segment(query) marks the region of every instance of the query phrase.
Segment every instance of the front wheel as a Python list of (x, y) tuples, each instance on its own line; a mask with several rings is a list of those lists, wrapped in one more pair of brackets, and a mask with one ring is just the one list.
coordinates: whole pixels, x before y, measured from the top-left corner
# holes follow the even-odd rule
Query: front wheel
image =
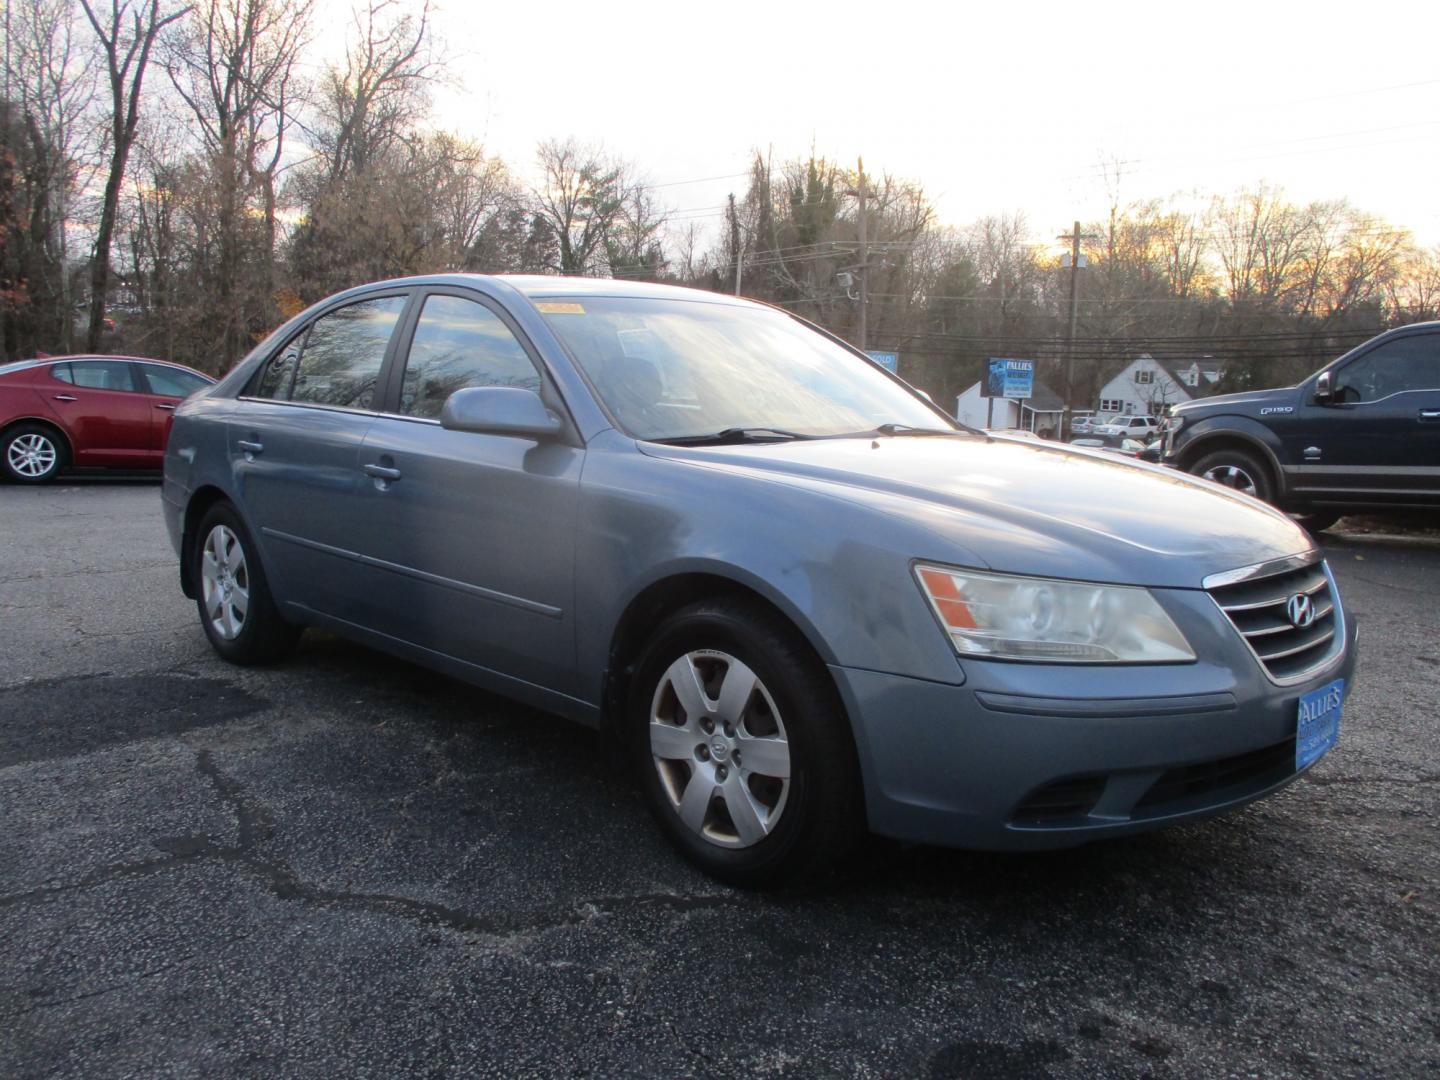
[(204, 632), (217, 653), (232, 663), (246, 665), (273, 662), (288, 653), (298, 639), (300, 630), (282, 619), (270, 593), (264, 571), (249, 534), (233, 507), (221, 502), (209, 510), (202, 519), (193, 544), (192, 580), (198, 584), (196, 600)]
[(1252, 454), (1242, 450), (1225, 449), (1213, 452), (1202, 457), (1193, 464), (1190, 471), (1195, 474), (1266, 502), (1271, 501), (1274, 494), (1268, 471), (1262, 462)]
[(665, 620), (647, 645), (632, 683), (627, 714), (629, 743), (647, 800), (664, 833), (691, 862), (724, 882), (750, 888), (771, 887), (836, 865), (863, 833), (863, 813), (857, 764), (847, 719), (828, 672), (790, 625), (758, 604), (717, 599), (691, 605)]

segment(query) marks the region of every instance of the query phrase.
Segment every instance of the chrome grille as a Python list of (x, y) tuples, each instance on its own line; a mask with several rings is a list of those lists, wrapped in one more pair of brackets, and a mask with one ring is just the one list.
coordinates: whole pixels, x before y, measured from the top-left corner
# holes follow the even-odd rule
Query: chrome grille
[[(1291, 559), (1207, 579), (1208, 592), (1230, 620), (1272, 679), (1281, 683), (1297, 682), (1332, 660), (1343, 645), (1343, 628), (1332, 581), (1324, 562), (1317, 555), (1309, 560)], [(1308, 626), (1296, 627), (1289, 614), (1290, 601), (1297, 596), (1308, 599), (1314, 617)]]

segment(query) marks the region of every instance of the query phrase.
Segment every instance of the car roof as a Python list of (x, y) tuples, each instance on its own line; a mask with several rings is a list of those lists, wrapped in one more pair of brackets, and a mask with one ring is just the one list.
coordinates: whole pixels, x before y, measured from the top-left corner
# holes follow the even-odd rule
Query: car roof
[(625, 297), (701, 300), (750, 307), (768, 307), (750, 300), (728, 294), (673, 285), (610, 278), (551, 275), (529, 275), (450, 273), (391, 279), (367, 284), (339, 295), (379, 288), (424, 285), (469, 285), (499, 284), (513, 289), (528, 298), (563, 296)]
[(67, 354), (24, 360), (0, 365), (0, 374), (8, 374), (55, 363), (79, 360), (107, 360), (131, 363), (143, 363), (174, 368), (198, 375), (212, 382), (216, 381), (216, 377), (179, 363), (155, 358), (108, 354)]

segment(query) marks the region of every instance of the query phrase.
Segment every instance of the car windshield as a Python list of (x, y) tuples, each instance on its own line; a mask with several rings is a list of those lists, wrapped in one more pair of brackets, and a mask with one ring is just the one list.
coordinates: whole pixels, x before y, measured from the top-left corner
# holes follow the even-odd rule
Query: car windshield
[(537, 308), (571, 352), (620, 426), (634, 437), (646, 440), (697, 440), (751, 433), (758, 438), (822, 437), (894, 427), (885, 433), (903, 434), (906, 429), (958, 431), (947, 419), (875, 368), (818, 333), (779, 312), (727, 304), (668, 299), (587, 296), (536, 300)]

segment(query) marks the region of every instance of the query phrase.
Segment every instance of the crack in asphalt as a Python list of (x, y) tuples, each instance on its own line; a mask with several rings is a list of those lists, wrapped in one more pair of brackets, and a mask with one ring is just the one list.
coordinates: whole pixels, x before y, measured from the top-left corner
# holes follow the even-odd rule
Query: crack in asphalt
[(392, 894), (327, 889), (304, 881), (285, 861), (260, 854), (256, 849), (275, 833), (274, 820), (268, 809), (216, 766), (210, 750), (197, 751), (196, 769), (207, 780), (238, 822), (235, 844), (218, 844), (210, 835), (194, 834), (157, 838), (154, 843), (166, 856), (107, 866), (68, 884), (42, 887), (0, 897), (0, 909), (102, 886), (113, 881), (146, 877), (206, 861), (217, 861), (250, 877), (281, 901), (296, 901), (325, 909), (387, 915), (430, 926), (490, 937), (532, 936), (550, 929), (585, 924), (603, 916), (635, 910), (680, 913), (740, 905), (742, 899), (733, 895), (690, 895), (659, 893), (602, 897), (582, 901), (567, 907), (513, 915), (482, 915), (440, 904)]
[(140, 981), (176, 968), (192, 959), (190, 954), (168, 963), (140, 972), (119, 983), (96, 990), (63, 998), (39, 1001), (30, 1008), (22, 1011), (20, 1015), (24, 1015), (109, 995), (121, 990), (128, 989)]
[(160, 562), (142, 563), (105, 569), (90, 569), (68, 570), (56, 573), (40, 573), (0, 578), (0, 585), (26, 583), (44, 580), (55, 580), (71, 578), (133, 573), (140, 570), (163, 568), (174, 565), (174, 559)]

